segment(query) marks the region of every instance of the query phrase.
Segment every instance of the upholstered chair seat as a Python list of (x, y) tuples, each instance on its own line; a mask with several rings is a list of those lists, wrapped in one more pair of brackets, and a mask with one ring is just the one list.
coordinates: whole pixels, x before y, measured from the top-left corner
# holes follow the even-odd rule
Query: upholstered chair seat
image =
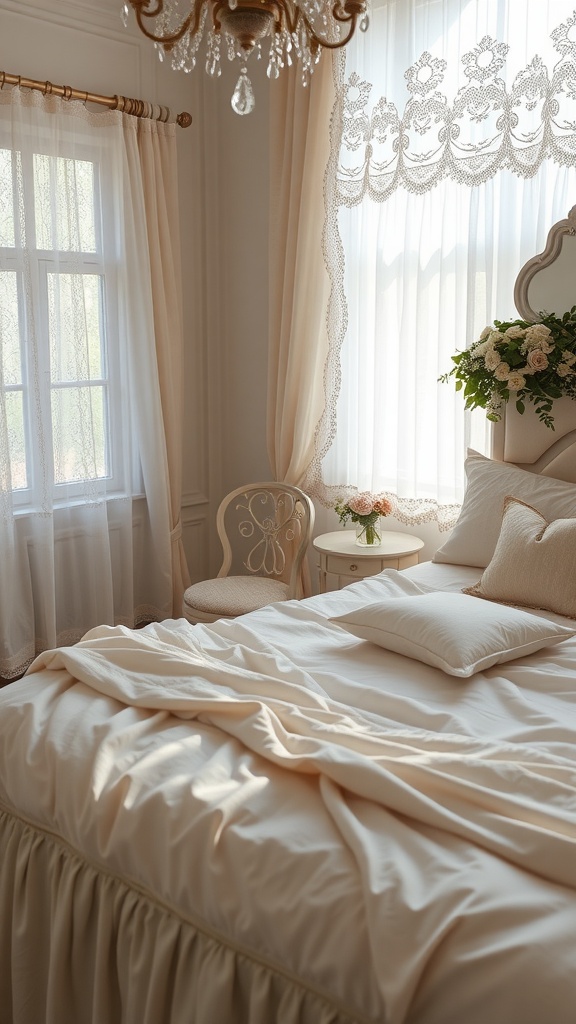
[(237, 616), (275, 602), (289, 600), (289, 585), (268, 578), (239, 576), (231, 576), (200, 582), (192, 586), (185, 592), (183, 606), (184, 617), (198, 621), (214, 621), (219, 618)]
[(309, 497), (296, 486), (272, 482), (255, 484), (235, 489), (223, 499), (218, 510), (216, 523), (224, 554), (218, 577), (193, 584), (184, 593), (182, 615), (191, 623), (216, 621), (221, 618), (233, 618), (273, 603), (301, 597), (300, 572), (303, 559), (312, 534), (314, 519), (314, 507)]

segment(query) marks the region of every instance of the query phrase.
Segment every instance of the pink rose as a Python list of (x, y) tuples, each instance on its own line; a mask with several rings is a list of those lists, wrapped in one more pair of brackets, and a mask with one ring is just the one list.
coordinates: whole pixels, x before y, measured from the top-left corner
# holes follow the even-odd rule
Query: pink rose
[(374, 502), (372, 497), (368, 492), (364, 492), (352, 497), (348, 501), (348, 505), (352, 512), (358, 515), (369, 515), (374, 509)]
[(389, 500), (383, 496), (381, 496), (376, 498), (374, 505), (374, 511), (382, 516), (386, 516), (390, 514), (392, 510), (391, 504)]
[(530, 351), (527, 356), (527, 362), (530, 367), (536, 371), (545, 369), (548, 366), (549, 362), (547, 355), (540, 349), (535, 348)]

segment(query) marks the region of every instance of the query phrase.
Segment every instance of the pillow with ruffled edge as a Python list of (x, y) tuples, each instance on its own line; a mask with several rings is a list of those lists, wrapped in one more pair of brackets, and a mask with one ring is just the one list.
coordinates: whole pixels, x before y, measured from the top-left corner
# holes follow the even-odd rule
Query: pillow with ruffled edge
[(438, 668), (450, 675), (465, 678), (494, 665), (524, 657), (546, 646), (557, 644), (575, 635), (576, 630), (522, 610), (493, 604), (462, 593), (434, 592), (428, 594), (381, 600), (329, 620), (355, 636), (393, 652)]
[(493, 556), (500, 531), (504, 498), (510, 495), (535, 505), (549, 521), (576, 516), (576, 485), (523, 470), (509, 464), (495, 461), (469, 449), (465, 465), (467, 484), (463, 503), (459, 517), (449, 537), (433, 556), (431, 561), (482, 567), (486, 567)]
[(576, 518), (559, 518), (550, 522), (534, 507), (510, 495), (505, 499), (501, 528), (494, 555), (477, 584), (463, 590), (464, 594), (551, 612), (576, 619)]

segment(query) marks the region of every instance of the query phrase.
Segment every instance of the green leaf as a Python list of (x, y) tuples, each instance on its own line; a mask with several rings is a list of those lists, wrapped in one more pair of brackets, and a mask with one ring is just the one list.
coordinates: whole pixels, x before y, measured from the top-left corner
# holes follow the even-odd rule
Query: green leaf
[[(471, 351), (480, 339), (451, 357), (453, 363), (452, 370), (438, 379), (447, 383), (450, 376), (455, 376), (455, 389), (463, 393), (465, 407), (471, 409), (479, 406), (489, 410), (492, 395), (496, 393), (505, 404), (512, 398), (519, 412), (524, 412), (526, 399), (533, 403), (536, 413), (544, 424), (554, 430), (552, 412), (553, 400), (566, 395), (576, 400), (576, 372), (565, 377), (558, 375), (558, 369), (566, 353), (576, 353), (576, 304), (571, 309), (560, 316), (542, 310), (532, 323), (519, 319), (506, 321), (495, 319), (493, 329), (503, 335), (509, 328), (516, 327), (526, 332), (529, 328), (540, 324), (547, 328), (548, 334), (544, 333), (553, 347), (548, 354), (548, 366), (541, 370), (526, 374), (526, 386), (519, 392), (510, 392), (505, 381), (497, 380), (493, 371), (487, 369), (482, 358), (472, 356)], [(524, 334), (519, 338), (506, 336), (492, 342), (498, 358), (516, 372), (523, 374), (527, 368), (527, 352), (523, 347), (525, 340)], [(494, 421), (501, 419), (499, 415), (490, 411), (486, 415)], [(531, 338), (537, 342), (536, 334)]]

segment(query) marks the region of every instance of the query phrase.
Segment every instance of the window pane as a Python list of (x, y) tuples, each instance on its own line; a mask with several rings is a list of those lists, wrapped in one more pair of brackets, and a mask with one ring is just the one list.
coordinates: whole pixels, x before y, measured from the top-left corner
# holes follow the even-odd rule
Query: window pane
[(100, 299), (101, 275), (71, 274), (58, 274), (49, 273), (48, 280), (50, 358), (52, 383), (97, 380), (105, 377), (105, 364), (103, 352), (103, 333), (101, 319), (102, 312)]
[(9, 247), (14, 247), (15, 243), (12, 168), (12, 154), (10, 150), (0, 149), (0, 246)]
[(36, 236), (38, 249), (50, 250), (96, 252), (96, 239), (94, 197), (94, 166), (93, 162), (34, 154)]
[(54, 388), (52, 394), (52, 415), (55, 483), (62, 484), (108, 477), (106, 435), (106, 399), (105, 388), (101, 386)]
[[(4, 490), (25, 488), (28, 486), (23, 409), (23, 397), (21, 392), (8, 392), (4, 395), (10, 472), (10, 479), (2, 480), (2, 485)], [(2, 464), (6, 470), (4, 459)]]
[(0, 276), (0, 333), (2, 368), (2, 382), (4, 386), (22, 384), (22, 373), (19, 322), (17, 284), (17, 276), (15, 272), (1, 271)]

